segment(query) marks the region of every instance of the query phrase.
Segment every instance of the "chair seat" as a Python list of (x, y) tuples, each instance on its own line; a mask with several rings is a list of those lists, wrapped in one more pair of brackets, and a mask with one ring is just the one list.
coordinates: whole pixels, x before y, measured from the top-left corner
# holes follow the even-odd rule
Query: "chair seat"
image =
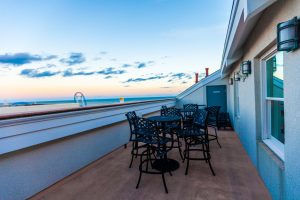
[(168, 143), (172, 141), (172, 139), (170, 138), (165, 137), (161, 137), (158, 139), (148, 138), (150, 139), (145, 138), (143, 139), (141, 138), (139, 142), (142, 142), (146, 144), (153, 145), (163, 145)]
[(193, 137), (204, 136), (205, 134), (205, 132), (201, 130), (197, 129), (187, 128), (189, 129), (183, 129), (177, 132), (176, 131), (177, 136), (182, 137)]

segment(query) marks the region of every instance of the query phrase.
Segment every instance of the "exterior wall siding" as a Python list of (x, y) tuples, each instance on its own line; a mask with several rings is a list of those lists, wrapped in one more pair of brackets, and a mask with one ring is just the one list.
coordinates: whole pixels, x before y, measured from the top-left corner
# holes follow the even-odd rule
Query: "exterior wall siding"
[(300, 152), (300, 140), (299, 129), (300, 113), (299, 115), (300, 106), (299, 102), (300, 96), (300, 91), (299, 87), (300, 81), (300, 63), (299, 59), (300, 55), (300, 50), (288, 53), (284, 53), (284, 62), (285, 68), (284, 73), (285, 119), (285, 161), (282, 161), (267, 147), (262, 148), (260, 144), (262, 132), (261, 111), (261, 78), (260, 70), (261, 66), (260, 59), (263, 54), (276, 44), (276, 27), (279, 22), (288, 20), (295, 16), (300, 16), (300, 0), (280, 0), (265, 10), (255, 27), (248, 38), (244, 46), (244, 55), (242, 59), (236, 63), (229, 77), (233, 77), (233, 71), (239, 71), (241, 61), (246, 60), (250, 60), (252, 64), (252, 74), (244, 81), (238, 82), (239, 86), (240, 106), (240, 118), (234, 117), (234, 87), (230, 85), (229, 89), (228, 108), (235, 127), (240, 139), (252, 161), (256, 166), (273, 199), (299, 199), (300, 195), (300, 161), (297, 157), (297, 153), (294, 152)]
[[(300, 161), (299, 157), (300, 147), (300, 91), (299, 84), (300, 86), (300, 50), (293, 52), (287, 53), (285, 57), (286, 70), (285, 77), (285, 89), (284, 93), (285, 97), (285, 133), (285, 187), (286, 185), (285, 192), (286, 199), (300, 199)], [(298, 6), (298, 11), (300, 10), (300, 6)]]
[(284, 184), (284, 167), (282, 161), (279, 160), (264, 143), (260, 142), (259, 142), (257, 146), (258, 152), (258, 156), (257, 154), (258, 160), (258, 166), (257, 168), (259, 173), (263, 180), (271, 195), (273, 199), (284, 199), (284, 190), (283, 192)]

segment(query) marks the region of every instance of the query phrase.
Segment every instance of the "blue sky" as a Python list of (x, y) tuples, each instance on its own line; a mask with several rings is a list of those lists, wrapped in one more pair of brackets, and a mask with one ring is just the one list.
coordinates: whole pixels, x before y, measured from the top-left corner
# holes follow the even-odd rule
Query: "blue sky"
[(0, 101), (14, 99), (40, 99), (70, 97), (77, 91), (81, 91), (89, 97), (104, 96), (124, 96), (175, 95), (193, 84), (195, 72), (203, 73), (205, 67), (210, 67), (211, 72), (219, 69), (232, 0), (93, 0), (89, 1), (79, 0), (54, 0), (42, 1), (30, 0), (24, 1), (18, 0), (0, 0), (0, 22), (2, 26), (0, 41), (0, 84), (7, 86), (0, 96)]

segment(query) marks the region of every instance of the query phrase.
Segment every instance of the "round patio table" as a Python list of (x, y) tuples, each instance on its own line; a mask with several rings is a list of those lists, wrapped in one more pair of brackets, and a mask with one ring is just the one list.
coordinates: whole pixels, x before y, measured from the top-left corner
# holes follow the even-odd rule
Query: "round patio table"
[[(165, 158), (156, 160), (153, 164), (153, 168), (157, 170), (161, 171), (164, 169), (168, 171), (173, 171), (178, 169), (179, 167), (179, 162), (173, 159), (170, 159), (166, 157)], [(169, 123), (181, 121), (181, 117), (177, 116), (154, 116), (147, 118), (150, 120), (160, 123), (161, 125), (163, 135), (164, 139), (166, 137), (166, 133), (165, 128), (167, 123)], [(163, 147), (166, 152), (166, 144), (164, 144)], [(163, 166), (166, 165), (168, 166)]]

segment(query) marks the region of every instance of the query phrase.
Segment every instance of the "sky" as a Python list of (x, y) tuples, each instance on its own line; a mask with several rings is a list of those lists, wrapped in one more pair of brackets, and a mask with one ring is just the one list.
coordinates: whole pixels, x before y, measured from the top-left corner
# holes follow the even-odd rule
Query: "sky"
[(75, 92), (80, 91), (84, 93), (87, 98), (102, 97), (161, 96), (176, 95), (194, 84), (196, 71), (203, 77), (206, 67), (210, 67), (210, 73), (219, 69), (229, 19), (232, 0), (88, 0), (45, 0), (41, 1), (31, 0), (0, 0), (0, 22), (1, 26), (0, 43), (0, 102), (19, 100), (72, 99)]

